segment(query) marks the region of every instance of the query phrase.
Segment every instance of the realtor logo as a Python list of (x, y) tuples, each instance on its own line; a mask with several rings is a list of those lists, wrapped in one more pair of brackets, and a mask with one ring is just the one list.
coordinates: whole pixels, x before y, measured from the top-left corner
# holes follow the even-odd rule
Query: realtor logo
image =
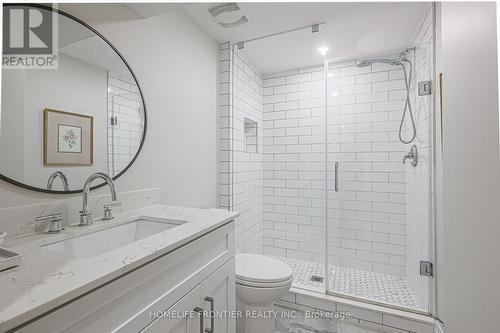
[(57, 41), (56, 26), (56, 18), (57, 13), (48, 8), (48, 9), (27, 5), (4, 5), (3, 12), (3, 55), (2, 64), (4, 68), (43, 68), (45, 69), (57, 67), (57, 57), (55, 53)]

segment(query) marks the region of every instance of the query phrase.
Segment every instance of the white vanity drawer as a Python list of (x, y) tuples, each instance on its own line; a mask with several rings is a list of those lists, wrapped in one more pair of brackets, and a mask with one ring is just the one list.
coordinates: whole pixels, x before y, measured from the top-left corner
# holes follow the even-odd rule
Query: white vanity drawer
[(158, 318), (139, 333), (158, 333), (181, 332), (200, 332), (200, 327), (202, 324), (198, 318), (196, 318), (196, 313), (188, 313), (193, 312), (198, 308), (200, 296), (200, 286), (198, 286), (181, 299), (169, 309), (166, 313), (177, 313), (179, 314), (186, 313), (186, 317), (172, 318)]
[[(235, 264), (233, 258), (213, 273), (198, 286), (190, 292), (170, 308), (165, 311), (166, 315), (174, 315), (178, 318), (164, 317), (159, 317), (144, 329), (141, 333), (159, 333), (202, 332), (235, 333), (235, 320), (228, 314), (235, 309), (235, 301), (234, 276)], [(213, 311), (221, 314), (225, 312), (226, 316), (214, 316), (212, 320), (209, 316), (200, 317), (195, 310), (207, 311)], [(157, 307), (156, 310), (164, 310)]]
[(150, 316), (150, 310), (163, 309), (168, 309), (216, 270), (234, 256), (234, 221), (223, 226), (166, 254), (135, 270), (130, 272), (44, 316), (14, 331), (19, 332), (49, 332), (53, 333), (60, 332), (82, 333), (95, 332), (139, 332), (156, 318)]

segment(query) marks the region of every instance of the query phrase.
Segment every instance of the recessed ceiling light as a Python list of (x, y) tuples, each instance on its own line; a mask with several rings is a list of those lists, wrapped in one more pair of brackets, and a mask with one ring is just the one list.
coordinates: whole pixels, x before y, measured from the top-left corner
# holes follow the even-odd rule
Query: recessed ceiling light
[(321, 54), (319, 55), (325, 56), (327, 53), (329, 49), (328, 47), (324, 46), (322, 47), (320, 47), (317, 51)]

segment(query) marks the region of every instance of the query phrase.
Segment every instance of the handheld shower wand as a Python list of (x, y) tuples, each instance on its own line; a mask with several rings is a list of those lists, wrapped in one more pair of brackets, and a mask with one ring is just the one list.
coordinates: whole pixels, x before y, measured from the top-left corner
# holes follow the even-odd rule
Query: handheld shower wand
[[(369, 66), (375, 63), (384, 63), (396, 66), (402, 66), (405, 81), (406, 97), (405, 104), (401, 121), (399, 129), (399, 139), (403, 144), (408, 144), (414, 141), (416, 136), (416, 127), (411, 105), (410, 96), (410, 92), (412, 73), (412, 64), (410, 60), (406, 58), (406, 50), (401, 54), (399, 59), (368, 59), (362, 60), (357, 63), (357, 67), (364, 67)], [(403, 127), (405, 118), (407, 113), (409, 114), (412, 128), (412, 135), (410, 139), (406, 140), (403, 137)], [(409, 63), (409, 73), (407, 73), (405, 63)]]

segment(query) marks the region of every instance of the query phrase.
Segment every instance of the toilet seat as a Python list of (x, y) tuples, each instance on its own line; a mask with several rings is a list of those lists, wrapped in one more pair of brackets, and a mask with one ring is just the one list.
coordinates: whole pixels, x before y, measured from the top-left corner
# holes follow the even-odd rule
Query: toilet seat
[(236, 284), (248, 287), (257, 288), (277, 288), (285, 286), (289, 286), (292, 282), (293, 280), (293, 276), (289, 279), (281, 282), (273, 282), (275, 283), (269, 282), (255, 282), (247, 281), (239, 279), (236, 279)]
[(236, 254), (235, 258), (236, 264), (236, 283), (250, 287), (263, 288), (274, 288), (289, 285), (293, 279), (293, 271), (288, 265), (276, 259), (267, 256), (254, 254)]

